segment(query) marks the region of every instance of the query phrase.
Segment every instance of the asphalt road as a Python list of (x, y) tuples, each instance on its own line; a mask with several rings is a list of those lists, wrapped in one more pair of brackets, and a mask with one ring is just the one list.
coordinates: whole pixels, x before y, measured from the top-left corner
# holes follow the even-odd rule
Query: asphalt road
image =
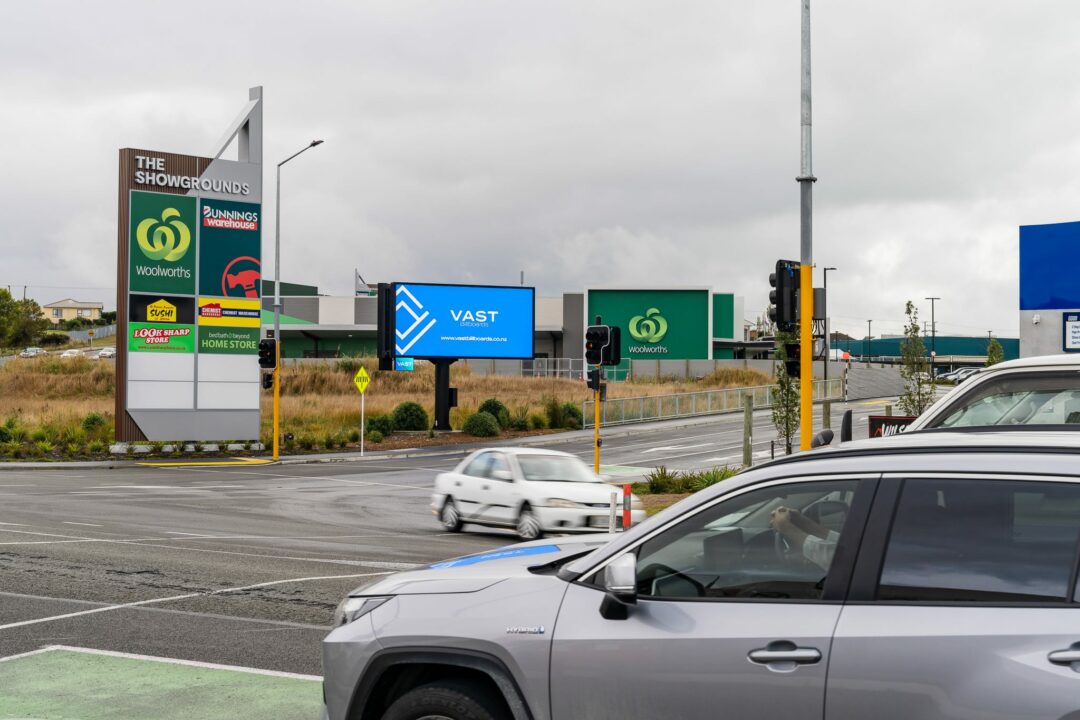
[[(427, 507), (433, 476), (456, 465), (461, 455), (443, 454), (422, 457), (314, 464), (96, 470), (0, 470), (0, 656), (8, 656), (55, 644), (315, 675), (321, 674), (319, 643), (328, 631), (334, 606), (350, 589), (380, 575), (514, 542), (510, 532), (443, 533)], [(611, 428), (603, 447), (603, 464), (629, 474), (660, 465), (681, 470), (741, 462), (742, 416), (720, 416), (682, 427)], [(773, 432), (767, 411), (755, 415), (755, 451), (766, 457)], [(555, 447), (592, 459), (591, 440), (552, 437)], [(866, 434), (865, 415), (882, 410), (883, 403), (855, 403), (856, 437)], [(837, 425), (841, 408), (833, 410)]]

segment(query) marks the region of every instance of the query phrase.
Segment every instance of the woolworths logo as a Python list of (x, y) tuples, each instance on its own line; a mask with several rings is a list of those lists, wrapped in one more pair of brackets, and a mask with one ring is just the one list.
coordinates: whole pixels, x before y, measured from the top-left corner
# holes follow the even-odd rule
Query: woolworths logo
[(644, 342), (653, 344), (658, 343), (664, 338), (668, 329), (668, 323), (657, 308), (649, 308), (644, 316), (638, 315), (631, 318), (628, 328), (630, 335), (639, 342)]
[(176, 262), (185, 256), (191, 243), (191, 231), (185, 223), (178, 219), (181, 215), (180, 211), (171, 207), (163, 210), (160, 219), (148, 218), (141, 221), (136, 228), (136, 240), (141, 251), (148, 259)]

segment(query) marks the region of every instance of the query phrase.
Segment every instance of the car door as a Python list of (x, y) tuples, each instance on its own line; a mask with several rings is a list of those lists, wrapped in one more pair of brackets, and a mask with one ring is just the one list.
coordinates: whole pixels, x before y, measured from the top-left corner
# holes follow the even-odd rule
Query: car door
[[(551, 663), (551, 695), (554, 720), (647, 718), (651, 720), (722, 717), (746, 719), (821, 718), (831, 639), (876, 479), (849, 477), (773, 481), (740, 489), (651, 533), (628, 551), (636, 554), (638, 598), (623, 619), (607, 619), (599, 612), (604, 598), (602, 567), (590, 570), (567, 589), (553, 636)], [(790, 507), (811, 514), (825, 500), (830, 521), (841, 530), (795, 548), (770, 526), (774, 513)], [(837, 522), (836, 513), (843, 511), (844, 521)]]
[(1077, 717), (1080, 713), (1080, 608), (1076, 592), (1077, 545), (1080, 538), (1080, 484), (1073, 478), (985, 476), (970, 477), (939, 474), (884, 478), (873, 509), (852, 582), (848, 604), (843, 608), (834, 638), (827, 686), (826, 719), (872, 717), (878, 720), (936, 720)]
[(520, 498), (520, 484), (516, 483), (510, 459), (505, 453), (494, 452), (487, 472), (487, 476), (481, 483), (482, 494), (487, 516), (492, 522), (500, 524), (513, 524), (516, 520)]
[(464, 521), (473, 522), (482, 518), (484, 495), (480, 484), (487, 482), (487, 470), (492, 460), (492, 452), (481, 452), (475, 456), (457, 473), (453, 476), (448, 490), (455, 499)]

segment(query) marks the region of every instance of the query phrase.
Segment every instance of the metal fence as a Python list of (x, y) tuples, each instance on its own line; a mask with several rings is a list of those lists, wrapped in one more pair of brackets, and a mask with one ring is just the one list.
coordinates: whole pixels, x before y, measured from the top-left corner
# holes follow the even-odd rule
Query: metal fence
[(68, 331), (67, 334), (72, 340), (85, 341), (90, 340), (89, 331), (93, 331), (95, 338), (109, 337), (116, 334), (116, 325), (94, 327), (85, 329)]
[[(601, 425), (613, 425), (735, 412), (742, 411), (744, 396), (751, 395), (755, 410), (772, 407), (772, 391), (776, 385), (754, 387), (736, 388), (666, 395), (623, 398), (613, 398), (601, 403)], [(831, 400), (842, 400), (844, 396), (843, 378), (814, 381), (813, 396), (814, 401)], [(584, 427), (593, 427), (594, 405), (593, 400), (585, 400), (582, 406)]]

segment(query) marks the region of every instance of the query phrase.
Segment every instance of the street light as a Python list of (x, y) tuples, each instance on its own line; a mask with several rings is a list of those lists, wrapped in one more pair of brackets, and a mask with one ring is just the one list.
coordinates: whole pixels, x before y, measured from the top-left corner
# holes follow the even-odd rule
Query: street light
[(825, 267), (823, 270), (824, 275), (823, 284), (823, 306), (821, 314), (824, 319), (824, 337), (825, 357), (824, 368), (825, 392), (828, 393), (828, 373), (829, 367), (831, 346), (829, 334), (829, 318), (827, 312), (827, 276), (829, 271), (836, 271), (837, 267)]
[(304, 152), (323, 143), (322, 139), (311, 141), (307, 146), (278, 163), (276, 176), (275, 229), (274, 314), (275, 366), (273, 377), (274, 398), (273, 405), (273, 459), (277, 461), (279, 457), (280, 415), (279, 409), (280, 387), (280, 371), (281, 349), (280, 326), (281, 303), (280, 288), (280, 265), (281, 167)]
[(928, 297), (923, 299), (931, 301), (932, 314), (931, 323), (931, 336), (932, 340), (931, 347), (930, 373), (931, 383), (935, 383), (935, 374), (934, 374), (936, 355), (936, 333), (935, 310), (935, 301), (942, 299), (939, 297)]
[(868, 325), (867, 346), (866, 353), (866, 361), (869, 365), (870, 361), (870, 352), (872, 349), (872, 335), (871, 328), (872, 320), (868, 319), (867, 321)]

